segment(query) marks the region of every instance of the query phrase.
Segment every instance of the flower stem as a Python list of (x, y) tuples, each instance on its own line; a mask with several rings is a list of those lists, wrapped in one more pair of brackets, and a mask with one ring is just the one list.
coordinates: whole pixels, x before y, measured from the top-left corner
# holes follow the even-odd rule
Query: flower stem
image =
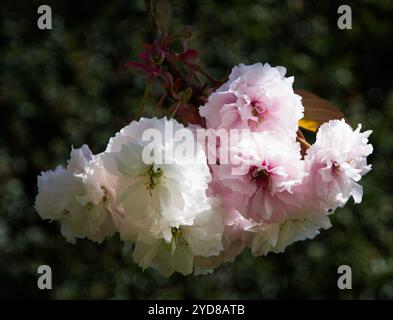
[(147, 14), (148, 21), (152, 30), (154, 38), (157, 38), (161, 33), (160, 27), (158, 21), (154, 12), (153, 5), (153, 1), (151, 0), (146, 0), (144, 1)]
[(298, 137), (297, 138), (297, 139), (300, 143), (306, 147), (306, 149), (310, 148), (311, 146), (305, 139)]
[(171, 118), (173, 118), (175, 116), (183, 101), (182, 99), (178, 101), (177, 101), (174, 106), (173, 109), (173, 110), (169, 116)]
[(296, 140), (300, 143), (301, 149), (302, 159), (306, 155), (307, 149), (309, 149), (311, 146), (307, 141), (301, 130), (300, 129), (297, 131), (297, 135)]
[(142, 115), (144, 111), (144, 107), (147, 99), (150, 94), (153, 82), (153, 79), (149, 79), (146, 86), (143, 97), (142, 98), (139, 105), (138, 112), (138, 117), (139, 119)]

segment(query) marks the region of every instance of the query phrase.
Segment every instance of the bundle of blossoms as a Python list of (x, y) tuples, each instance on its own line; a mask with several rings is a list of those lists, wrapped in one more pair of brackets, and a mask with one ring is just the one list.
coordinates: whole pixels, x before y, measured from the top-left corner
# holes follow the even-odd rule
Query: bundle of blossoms
[[(304, 91), (293, 91), (294, 78), (285, 76), (287, 69), (260, 63), (235, 66), (226, 81), (218, 82), (208, 75), (194, 60), (198, 58), (198, 53), (185, 47), (183, 52), (175, 53), (171, 50), (169, 36), (160, 32), (155, 43), (145, 46), (146, 50), (140, 56), (143, 62), (131, 62), (130, 66), (143, 70), (148, 77), (148, 85), (143, 100), (144, 104), (154, 81), (160, 81), (166, 92), (164, 99), (170, 99), (169, 116), (150, 118), (142, 117), (123, 128), (110, 139), (103, 153), (93, 154), (87, 145), (72, 150), (67, 164), (38, 175), (38, 192), (35, 207), (42, 219), (55, 220), (60, 223), (62, 235), (73, 244), (77, 238), (85, 238), (100, 243), (117, 232), (123, 242), (131, 242), (132, 258), (144, 269), (153, 267), (166, 277), (177, 271), (183, 275), (210, 273), (223, 263), (232, 261), (247, 248), (256, 257), (283, 252), (287, 246), (297, 241), (314, 238), (321, 230), (330, 228), (330, 215), (347, 203), (351, 196), (356, 204), (362, 201), (363, 190), (359, 182), (362, 176), (372, 169), (366, 160), (373, 150), (368, 141), (371, 131), (361, 132), (361, 124), (354, 130), (328, 102)], [(315, 142), (310, 146), (301, 130), (316, 131)], [(196, 74), (203, 74), (214, 85), (209, 88)], [(173, 68), (180, 63), (185, 67), (186, 75)], [(183, 41), (190, 36), (182, 34)]]

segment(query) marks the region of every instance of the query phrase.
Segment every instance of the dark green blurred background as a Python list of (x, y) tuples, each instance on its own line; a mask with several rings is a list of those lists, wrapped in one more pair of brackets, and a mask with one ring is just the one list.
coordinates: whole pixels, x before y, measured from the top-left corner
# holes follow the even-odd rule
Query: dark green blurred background
[[(337, 25), (337, 9), (341, 2), (331, 1), (211, 1), (207, 0), (159, 1), (160, 16), (170, 32), (178, 30), (185, 24), (191, 24), (195, 31), (190, 44), (201, 51), (203, 64), (218, 78), (224, 77), (233, 65), (240, 63), (267, 62), (288, 67), (288, 75), (295, 75), (295, 87), (309, 90), (336, 103), (353, 123), (361, 122), (365, 128), (374, 130), (371, 140), (376, 150), (370, 159), (374, 170), (362, 180), (366, 192), (362, 204), (355, 206), (351, 203), (334, 214), (332, 227), (314, 240), (293, 244), (284, 253), (254, 259), (247, 251), (234, 262), (223, 266), (212, 275), (201, 277), (175, 275), (167, 280), (152, 270), (143, 271), (133, 263), (130, 254), (116, 236), (99, 245), (81, 239), (74, 245), (68, 244), (60, 234), (58, 224), (40, 220), (33, 207), (36, 191), (36, 176), (42, 170), (52, 169), (58, 164), (65, 164), (72, 144), (77, 147), (86, 142), (94, 152), (102, 152), (109, 138), (133, 118), (144, 89), (145, 79), (142, 75), (125, 68), (124, 63), (135, 58), (146, 38), (151, 40), (142, 0), (78, 1), (19, 1), (1, 1), (0, 47), (0, 72), (1, 82), (0, 105), (0, 298), (219, 298), (345, 298), (393, 298), (393, 174), (392, 170), (393, 132), (392, 46), (393, 34), (393, 1), (344, 1), (352, 7), (353, 30), (338, 30)], [(37, 287), (37, 267), (42, 264), (51, 265), (53, 274), (53, 291), (40, 291)], [(351, 265), (353, 275), (353, 290), (341, 291), (337, 288), (337, 267), (342, 264)], [(37, 27), (37, 7), (42, 4), (51, 5), (53, 17), (53, 29), (40, 31)]]

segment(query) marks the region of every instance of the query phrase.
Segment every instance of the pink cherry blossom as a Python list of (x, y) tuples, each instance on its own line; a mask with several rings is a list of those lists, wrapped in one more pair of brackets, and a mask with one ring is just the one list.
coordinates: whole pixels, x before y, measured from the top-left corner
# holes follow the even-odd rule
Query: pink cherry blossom
[(248, 65), (241, 64), (233, 68), (228, 81), (220, 87), (217, 91), (210, 95), (208, 102), (200, 108), (200, 115), (206, 119), (206, 124), (207, 128), (218, 129), (222, 128), (229, 129), (243, 129), (247, 128), (253, 131), (259, 131), (270, 130), (280, 132), (294, 137), (298, 127), (298, 122), (303, 116), (303, 107), (301, 103), (301, 97), (294, 93), (292, 86), (294, 79), (293, 77), (285, 77), (286, 69), (283, 67), (272, 67), (268, 64), (257, 63), (252, 65)]
[(330, 121), (321, 126), (318, 131), (316, 141), (307, 152), (305, 159), (308, 176), (307, 183), (314, 194), (322, 209), (327, 210), (334, 210), (338, 207), (343, 207), (352, 195), (356, 204), (362, 202), (363, 189), (361, 185), (357, 183), (361, 178), (365, 174), (371, 170), (371, 165), (367, 164), (367, 156), (371, 154), (373, 150), (372, 145), (368, 143), (368, 138), (373, 131), (360, 132), (361, 126), (360, 124), (355, 131), (343, 119)]
[[(229, 153), (229, 159), (228, 164), (222, 162), (218, 165), (212, 165), (213, 179), (218, 180), (223, 186), (219, 193), (223, 202), (224, 206), (232, 206), (239, 211), (241, 215), (257, 222), (280, 222), (295, 208), (301, 204), (301, 193), (295, 198), (294, 193), (295, 187), (301, 184), (305, 174), (304, 169), (304, 164), (301, 157), (299, 144), (292, 140), (267, 131), (253, 134), (247, 138), (240, 140), (238, 144), (229, 146), (225, 152)], [(243, 170), (238, 170), (240, 165)], [(219, 149), (228, 147), (223, 146)], [(236, 161), (240, 164), (235, 165)]]

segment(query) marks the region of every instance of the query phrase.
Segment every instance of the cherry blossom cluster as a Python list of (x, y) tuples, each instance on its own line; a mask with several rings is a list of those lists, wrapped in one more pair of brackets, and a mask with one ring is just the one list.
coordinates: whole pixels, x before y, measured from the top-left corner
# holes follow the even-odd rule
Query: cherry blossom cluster
[[(183, 274), (208, 274), (225, 262), (231, 261), (248, 247), (254, 256), (283, 252), (287, 246), (297, 241), (314, 238), (323, 229), (328, 229), (331, 225), (329, 217), (336, 209), (344, 206), (351, 197), (359, 204), (362, 200), (363, 189), (359, 182), (362, 176), (372, 169), (366, 158), (374, 151), (368, 141), (371, 131), (361, 132), (360, 124), (355, 130), (342, 119), (328, 121), (320, 126), (314, 143), (304, 154), (297, 139), (298, 123), (303, 116), (302, 98), (293, 91), (294, 77), (285, 77), (286, 69), (259, 63), (253, 65), (240, 65), (233, 68), (228, 80), (209, 96), (206, 103), (199, 107), (199, 113), (204, 121), (198, 124), (182, 124), (172, 118), (144, 118), (132, 122), (110, 139), (105, 151), (94, 156), (87, 145), (72, 150), (66, 167), (59, 166), (53, 171), (42, 172), (38, 177), (38, 193), (35, 206), (41, 218), (59, 221), (64, 238), (74, 243), (77, 238), (86, 238), (99, 243), (117, 233), (123, 241), (132, 243), (133, 259), (144, 269), (152, 266), (166, 277), (176, 272)], [(200, 142), (197, 131), (203, 128), (218, 138)], [(236, 140), (222, 141), (218, 132), (239, 132)], [(193, 148), (184, 148), (184, 138), (192, 141)], [(156, 139), (146, 139), (146, 132), (156, 132)], [(215, 154), (215, 159), (208, 159), (208, 154)], [(170, 135), (167, 131), (169, 125), (172, 130)]]

